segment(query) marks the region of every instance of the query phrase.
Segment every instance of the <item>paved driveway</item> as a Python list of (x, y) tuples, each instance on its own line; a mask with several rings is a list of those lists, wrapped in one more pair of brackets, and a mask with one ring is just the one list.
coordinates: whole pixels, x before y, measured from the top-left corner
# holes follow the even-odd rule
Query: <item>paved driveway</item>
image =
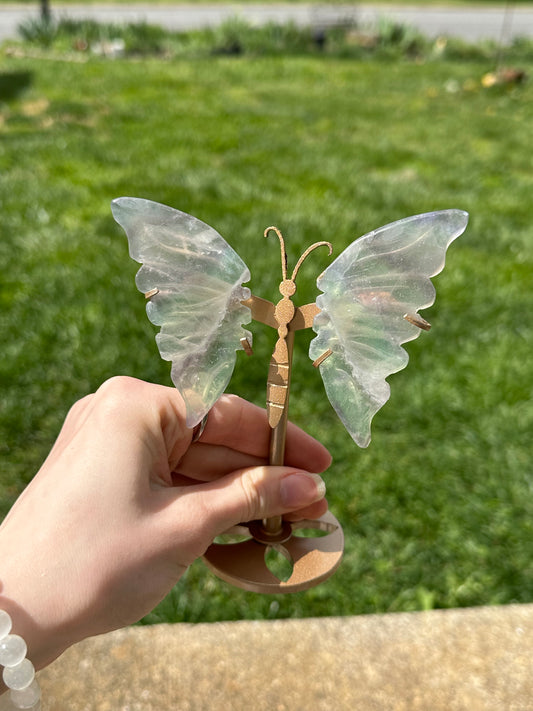
[[(460, 7), (402, 7), (391, 5), (380, 6), (360, 4), (343, 5), (291, 4), (262, 5), (258, 4), (204, 5), (102, 5), (94, 4), (61, 6), (57, 11), (52, 0), (52, 7), (57, 17), (66, 16), (79, 19), (92, 18), (104, 22), (127, 22), (146, 21), (152, 24), (159, 24), (171, 29), (188, 29), (215, 25), (230, 17), (238, 15), (254, 23), (279, 22), (292, 21), (300, 25), (323, 26), (339, 20), (350, 19), (362, 24), (373, 24), (382, 15), (416, 27), (428, 36), (452, 35), (471, 41), (487, 38), (508, 40), (517, 35), (533, 37), (533, 5), (528, 8), (511, 6), (506, 12), (505, 6), (468, 8)], [(0, 40), (15, 37), (18, 25), (27, 18), (38, 18), (38, 4), (36, 0), (32, 5), (0, 5)]]

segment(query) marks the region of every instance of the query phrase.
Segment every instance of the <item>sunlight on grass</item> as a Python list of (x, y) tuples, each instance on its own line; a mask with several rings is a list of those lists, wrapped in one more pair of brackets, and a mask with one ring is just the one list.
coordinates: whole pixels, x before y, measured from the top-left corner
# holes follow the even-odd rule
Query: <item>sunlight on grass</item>
[[(479, 79), (492, 67), (481, 61), (378, 62), (322, 57), (225, 58), (67, 61), (3, 55), (0, 59), (0, 75), (16, 73), (27, 78), (20, 91), (0, 98), (0, 200), (2, 217), (0, 311), (2, 337), (0, 431), (2, 514), (35, 472), (49, 448), (71, 403), (119, 372), (169, 384), (169, 367), (159, 359), (151, 326), (133, 280), (137, 265), (128, 258), (126, 239), (111, 217), (109, 202), (120, 194), (146, 197), (175, 206), (215, 226), (251, 268), (253, 293), (274, 300), (280, 276), (277, 246), (262, 239), (263, 228), (274, 223), (284, 232), (291, 264), (311, 241), (329, 239), (337, 254), (355, 238), (376, 227), (411, 214), (449, 207), (465, 208), (472, 217), (467, 231), (449, 251), (445, 272), (435, 279), (438, 301), (425, 315), (434, 328), (407, 346), (411, 361), (406, 371), (391, 377), (392, 399), (375, 418), (371, 447), (360, 451), (344, 431), (325, 398), (322, 385), (305, 352), (311, 334), (298, 334), (290, 416), (326, 443), (335, 459), (326, 477), (331, 508), (345, 529), (347, 555), (333, 579), (313, 590), (289, 596), (259, 596), (232, 589), (195, 564), (173, 592), (146, 621), (287, 617), (518, 602), (533, 600), (531, 438), (533, 422), (531, 350), (533, 331), (532, 259), (533, 219), (530, 131), (531, 84), (483, 89)], [(254, 358), (239, 357), (230, 389), (262, 404), (273, 333), (254, 325)], [(297, 296), (300, 304), (316, 299), (315, 278), (329, 261), (319, 251), (301, 268)], [(526, 55), (521, 65), (531, 74), (532, 64)]]

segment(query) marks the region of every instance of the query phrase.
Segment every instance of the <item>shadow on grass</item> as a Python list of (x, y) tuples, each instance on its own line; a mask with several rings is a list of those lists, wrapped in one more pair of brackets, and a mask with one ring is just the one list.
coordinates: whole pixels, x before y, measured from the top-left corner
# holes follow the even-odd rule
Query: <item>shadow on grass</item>
[(33, 73), (28, 71), (14, 71), (12, 72), (0, 72), (0, 101), (9, 101), (15, 99), (32, 85), (33, 79)]

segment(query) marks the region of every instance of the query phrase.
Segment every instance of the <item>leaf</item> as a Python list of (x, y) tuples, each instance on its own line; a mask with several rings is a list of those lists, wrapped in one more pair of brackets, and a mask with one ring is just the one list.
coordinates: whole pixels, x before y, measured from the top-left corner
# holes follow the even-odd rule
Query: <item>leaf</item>
[(162, 358), (172, 362), (171, 378), (185, 400), (188, 428), (197, 425), (226, 388), (232, 374), (241, 337), (252, 343), (252, 335), (241, 326), (251, 321), (251, 311), (240, 302), (250, 297), (249, 289), (241, 286), (251, 278), (247, 267), (237, 254), (214, 229), (194, 217), (164, 205), (144, 199), (122, 197), (111, 202), (114, 219), (124, 228), (128, 238), (131, 257), (142, 265), (136, 276), (137, 288), (144, 293), (154, 292), (147, 304), (147, 314), (152, 323), (161, 327), (156, 340)]
[(444, 210), (406, 218), (377, 229), (353, 242), (318, 278), (317, 286), (323, 292), (315, 301), (321, 310), (314, 319), (313, 328), (317, 335), (310, 343), (309, 357), (314, 361), (331, 348), (332, 353), (319, 366), (329, 400), (355, 442), (362, 447), (368, 446), (370, 439), (370, 426), (372, 417), (390, 397), (390, 387), (384, 378), (406, 366), (409, 357), (401, 344), (416, 338), (421, 330), (403, 317), (434, 304), (435, 290), (430, 278), (443, 270), (447, 246), (466, 229), (468, 214), (459, 210)]

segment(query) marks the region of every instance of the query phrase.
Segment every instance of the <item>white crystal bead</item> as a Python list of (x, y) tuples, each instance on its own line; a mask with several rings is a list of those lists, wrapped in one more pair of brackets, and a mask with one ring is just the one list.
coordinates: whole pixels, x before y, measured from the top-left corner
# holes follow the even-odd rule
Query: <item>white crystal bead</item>
[(41, 694), (40, 687), (35, 679), (26, 689), (20, 690), (12, 690), (10, 693), (12, 703), (16, 708), (23, 709), (32, 709), (39, 703)]
[(27, 650), (27, 646), (23, 638), (18, 635), (12, 634), (14, 635), (9, 634), (0, 640), (0, 665), (7, 667), (15, 666), (23, 660), (26, 655)]
[(13, 690), (22, 690), (28, 687), (32, 682), (35, 677), (35, 670), (31, 661), (25, 658), (18, 665), (11, 667), (5, 667), (3, 671), (3, 679), (7, 687)]
[(12, 622), (11, 618), (9, 614), (3, 610), (0, 610), (0, 639), (1, 639), (8, 635), (12, 628)]

